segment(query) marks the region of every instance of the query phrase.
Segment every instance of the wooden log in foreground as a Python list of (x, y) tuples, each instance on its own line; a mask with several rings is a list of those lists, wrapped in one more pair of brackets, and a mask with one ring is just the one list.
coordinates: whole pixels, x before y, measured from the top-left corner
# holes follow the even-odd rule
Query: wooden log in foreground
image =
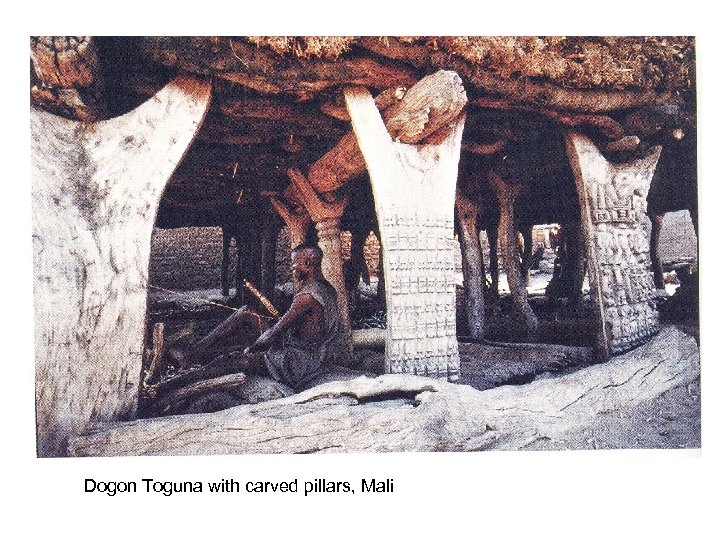
[[(69, 453), (74, 456), (152, 455), (190, 455), (264, 453), (448, 451), (506, 450), (532, 448), (535, 441), (549, 441), (561, 444), (571, 434), (577, 435), (597, 421), (598, 415), (620, 411), (631, 412), (669, 390), (690, 384), (700, 376), (699, 354), (695, 340), (675, 327), (667, 327), (646, 345), (631, 352), (566, 375), (518, 386), (505, 386), (481, 392), (468, 386), (408, 375), (389, 375), (328, 383), (280, 400), (253, 405), (245, 405), (214, 413), (142, 420), (97, 426), (87, 434), (70, 440)], [(387, 399), (383, 408), (377, 405)]]

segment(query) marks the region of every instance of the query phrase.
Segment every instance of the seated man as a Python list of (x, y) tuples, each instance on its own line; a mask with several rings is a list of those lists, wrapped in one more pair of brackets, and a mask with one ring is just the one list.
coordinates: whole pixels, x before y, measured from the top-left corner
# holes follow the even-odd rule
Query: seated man
[[(266, 350), (265, 364), (268, 372), (276, 380), (299, 392), (311, 386), (313, 380), (323, 375), (350, 353), (349, 344), (341, 326), (335, 289), (324, 279), (321, 270), (322, 251), (318, 248), (304, 245), (294, 249), (291, 256), (293, 276), (296, 290), (292, 303), (288, 310), (277, 322), (262, 333), (253, 344), (245, 349), (246, 354)], [(187, 356), (199, 356), (220, 339), (228, 336), (238, 329), (241, 324), (252, 323), (261, 332), (264, 326), (261, 316), (244, 306), (196, 344)]]

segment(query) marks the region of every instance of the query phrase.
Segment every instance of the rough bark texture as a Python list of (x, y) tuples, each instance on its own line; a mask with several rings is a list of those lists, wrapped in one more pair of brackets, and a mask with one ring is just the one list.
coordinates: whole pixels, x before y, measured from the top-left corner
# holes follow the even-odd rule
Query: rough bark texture
[(287, 398), (257, 405), (244, 405), (216, 413), (164, 418), (95, 426), (90, 433), (71, 440), (70, 454), (76, 456), (153, 455), (188, 455), (266, 453), (443, 451), (512, 450), (531, 448), (544, 441), (563, 447), (562, 443), (595, 423), (598, 416), (640, 408), (665, 392), (692, 383), (699, 375), (699, 355), (694, 339), (671, 327), (664, 330), (647, 345), (603, 364), (591, 366), (569, 374), (520, 386), (505, 386), (481, 392), (471, 387), (406, 375), (386, 375), (373, 379), (364, 377), (325, 384)]
[(409, 373), (457, 379), (459, 362), (456, 337), (453, 218), (454, 201), (464, 115), (452, 121), (446, 138), (441, 144), (407, 145), (392, 140), (369, 93), (363, 88), (346, 88), (345, 93), (349, 114), (369, 171), (384, 250), (383, 259), (386, 287), (388, 337), (386, 349), (386, 371), (390, 373)]
[(580, 197), (583, 229), (588, 257), (589, 276), (599, 322), (598, 345), (604, 355), (620, 353), (648, 340), (660, 327), (652, 272), (649, 236), (643, 224), (647, 219), (647, 194), (656, 164), (660, 155), (660, 148), (656, 147), (644, 158), (628, 163), (614, 164), (607, 161), (588, 138), (571, 131), (567, 136), (568, 155), (575, 174), (578, 193)]
[(102, 79), (97, 51), (92, 37), (86, 36), (74, 36), (70, 37), (41, 37), (31, 38), (30, 49), (32, 65), (40, 84), (32, 87), (31, 94), (34, 98), (50, 106), (49, 108), (72, 111), (76, 118), (85, 121), (94, 121), (103, 115), (103, 107), (101, 100)]
[(32, 180), (35, 311), (37, 449), (40, 456), (63, 454), (68, 437), (81, 431), (91, 421), (132, 417), (136, 406), (141, 365), (151, 236), (158, 202), (167, 181), (189, 145), (204, 116), (210, 100), (210, 84), (180, 77), (136, 110), (112, 120), (89, 124), (70, 121), (31, 109)]

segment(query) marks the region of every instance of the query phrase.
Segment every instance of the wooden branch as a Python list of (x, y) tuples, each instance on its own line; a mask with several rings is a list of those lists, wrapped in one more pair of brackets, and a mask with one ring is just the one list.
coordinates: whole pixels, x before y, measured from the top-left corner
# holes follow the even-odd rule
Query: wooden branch
[[(375, 97), (375, 106), (382, 112), (392, 105), (399, 103), (403, 98), (407, 91), (406, 87), (398, 86), (400, 87), (388, 88)], [(323, 103), (320, 108), (324, 113), (334, 118), (344, 121), (349, 122), (350, 118), (341, 95), (334, 100)]]
[(144, 387), (150, 385), (163, 368), (163, 358), (165, 350), (164, 339), (164, 323), (156, 323), (153, 328), (153, 350), (151, 362), (143, 382)]
[(637, 149), (640, 144), (640, 138), (634, 135), (632, 136), (626, 136), (618, 140), (610, 142), (606, 144), (604, 149), (609, 152), (633, 152)]
[(593, 114), (577, 114), (563, 113), (543, 107), (529, 105), (525, 105), (505, 99), (498, 99), (485, 97), (472, 100), (471, 105), (484, 108), (504, 110), (518, 110), (530, 112), (544, 116), (565, 126), (576, 127), (591, 127), (597, 129), (603, 137), (612, 141), (620, 139), (625, 135), (625, 131), (622, 125), (610, 117), (605, 115)]
[[(427, 139), (432, 135), (448, 125), (459, 116), (467, 101), (462, 82), (456, 73), (442, 70), (424, 78), (404, 93), (403, 100), (386, 108), (383, 117), (388, 132), (393, 140), (409, 144), (416, 144)], [(344, 135), (337, 145), (309, 167), (308, 178), (311, 185), (320, 193), (335, 191), (351, 179), (362, 173), (367, 168), (353, 131)], [(382, 99), (381, 104), (386, 99), (391, 100), (391, 95)]]
[(347, 202), (347, 197), (331, 202), (326, 201), (320, 198), (313, 186), (297, 168), (289, 168), (287, 173), (295, 190), (297, 196), (307, 210), (314, 223), (329, 219), (339, 219), (343, 215)]
[(153, 408), (161, 413), (173, 409), (185, 401), (206, 393), (233, 389), (244, 384), (247, 376), (243, 373), (234, 373), (211, 379), (203, 380), (179, 389), (172, 393), (160, 399), (154, 404)]
[(197, 326), (196, 322), (191, 322), (169, 336), (165, 340), (165, 344), (166, 348), (172, 347), (178, 343), (183, 341), (188, 338), (192, 337), (195, 332)]
[(490, 144), (468, 143), (462, 143), (461, 147), (464, 150), (474, 154), (485, 155), (491, 155), (498, 152), (504, 148), (507, 142), (507, 139), (502, 139)]

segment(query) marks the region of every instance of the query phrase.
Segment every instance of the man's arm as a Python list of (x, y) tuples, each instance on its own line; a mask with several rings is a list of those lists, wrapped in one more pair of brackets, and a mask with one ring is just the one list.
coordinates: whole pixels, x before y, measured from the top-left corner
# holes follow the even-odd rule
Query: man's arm
[(309, 294), (303, 294), (295, 296), (291, 305), (287, 312), (277, 321), (277, 323), (260, 335), (257, 340), (244, 351), (246, 354), (255, 352), (266, 349), (273, 343), (289, 328), (316, 305), (319, 302)]

